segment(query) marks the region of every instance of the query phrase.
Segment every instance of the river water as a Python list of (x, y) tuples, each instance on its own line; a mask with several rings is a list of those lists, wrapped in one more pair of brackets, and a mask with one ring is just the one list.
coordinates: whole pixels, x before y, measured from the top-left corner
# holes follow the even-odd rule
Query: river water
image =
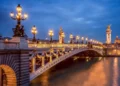
[(34, 80), (32, 81), (31, 86), (120, 86), (120, 58), (114, 57), (115, 58), (110, 57), (112, 58), (108, 57), (110, 58), (103, 58), (102, 60), (98, 61), (98, 59), (90, 60), (89, 62), (78, 60), (72, 62), (71, 60), (65, 61), (52, 68), (44, 73)]

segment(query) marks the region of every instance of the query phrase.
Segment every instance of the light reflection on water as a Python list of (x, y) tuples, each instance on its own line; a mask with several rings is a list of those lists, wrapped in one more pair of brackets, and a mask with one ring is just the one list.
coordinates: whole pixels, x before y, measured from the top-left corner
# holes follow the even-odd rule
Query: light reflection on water
[(118, 76), (118, 58), (116, 58), (114, 59), (113, 68), (113, 86), (118, 86), (117, 80)]
[[(120, 63), (120, 58), (107, 58), (105, 59), (100, 61), (94, 62), (93, 61), (87, 62), (77, 62), (69, 66), (58, 69), (60, 68), (57, 65), (56, 67), (51, 69), (52, 70), (49, 70), (42, 75), (37, 78), (38, 79), (33, 80), (31, 86), (120, 86), (120, 75), (119, 77), (120, 69), (119, 71)], [(60, 66), (64, 66), (66, 64), (62, 65), (60, 63)]]

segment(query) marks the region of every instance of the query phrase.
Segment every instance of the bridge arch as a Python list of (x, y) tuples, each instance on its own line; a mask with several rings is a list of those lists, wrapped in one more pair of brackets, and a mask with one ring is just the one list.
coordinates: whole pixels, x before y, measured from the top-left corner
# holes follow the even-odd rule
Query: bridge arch
[(19, 68), (19, 56), (17, 55), (5, 53), (2, 53), (2, 55), (0, 55), (0, 68), (5, 72), (7, 79), (7, 86), (20, 86), (19, 80), (20, 78), (19, 79), (20, 74), (19, 76), (20, 73)]
[(40, 75), (47, 70), (59, 63), (73, 56), (83, 52), (85, 51), (89, 51), (87, 50), (91, 51), (96, 52), (101, 56), (103, 55), (103, 50), (101, 49), (102, 50), (98, 49), (93, 49), (87, 48), (83, 48), (81, 49), (74, 49), (66, 54), (65, 54), (61, 56), (56, 59), (55, 59), (51, 62), (48, 63), (42, 67), (38, 68), (36, 71), (31, 73), (30, 76), (30, 81), (34, 79), (38, 76)]
[(78, 53), (75, 54), (80, 54), (88, 51), (88, 53), (91, 52), (98, 54), (100, 56), (104, 55), (103, 54), (103, 51), (95, 49), (85, 49), (81, 50), (78, 50)]
[[(6, 65), (0, 65), (1, 73), (3, 69), (4, 73), (5, 77), (6, 75), (6, 83), (5, 84), (8, 86), (17, 86), (17, 82), (16, 75), (14, 71), (10, 66)], [(2, 72), (1, 75), (2, 77)], [(3, 84), (4, 84), (4, 83), (0, 83)]]

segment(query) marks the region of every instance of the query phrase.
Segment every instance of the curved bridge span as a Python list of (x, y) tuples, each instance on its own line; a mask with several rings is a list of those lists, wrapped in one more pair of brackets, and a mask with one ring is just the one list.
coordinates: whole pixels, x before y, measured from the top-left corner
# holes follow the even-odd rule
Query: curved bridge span
[(82, 48), (71, 50), (71, 51), (66, 53), (59, 57), (58, 57), (55, 59), (51, 61), (44, 65), (43, 65), (35, 71), (30, 74), (30, 81), (31, 81), (46, 71), (54, 66), (67, 59), (68, 58), (69, 58), (79, 53), (90, 50), (96, 52), (100, 55), (102, 56), (103, 54), (103, 50), (102, 49), (98, 49), (94, 48), (94, 49), (89, 48), (85, 47), (87, 48)]

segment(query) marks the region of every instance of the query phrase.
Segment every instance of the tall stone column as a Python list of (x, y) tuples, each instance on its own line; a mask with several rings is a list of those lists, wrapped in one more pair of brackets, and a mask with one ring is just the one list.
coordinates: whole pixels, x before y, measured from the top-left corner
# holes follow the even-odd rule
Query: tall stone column
[(63, 32), (62, 27), (60, 27), (59, 36), (59, 42), (60, 44), (64, 43), (64, 41), (65, 33)]
[(112, 31), (110, 27), (112, 26), (110, 25), (108, 25), (106, 32), (106, 42), (107, 44), (111, 44), (111, 33)]

